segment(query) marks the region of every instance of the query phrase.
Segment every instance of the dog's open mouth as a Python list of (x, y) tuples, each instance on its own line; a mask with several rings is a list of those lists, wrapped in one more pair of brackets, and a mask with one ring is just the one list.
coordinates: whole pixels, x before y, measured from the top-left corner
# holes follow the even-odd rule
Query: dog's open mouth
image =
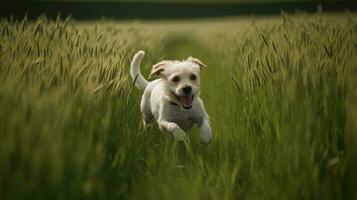
[(192, 107), (192, 103), (193, 101), (194, 95), (182, 95), (184, 96), (179, 96), (178, 99), (180, 102), (183, 108), (188, 109), (190, 109)]

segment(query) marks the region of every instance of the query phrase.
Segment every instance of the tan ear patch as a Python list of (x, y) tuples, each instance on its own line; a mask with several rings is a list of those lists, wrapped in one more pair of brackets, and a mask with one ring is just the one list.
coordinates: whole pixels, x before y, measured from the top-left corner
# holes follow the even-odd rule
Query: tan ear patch
[(196, 64), (200, 66), (200, 69), (206, 68), (208, 66), (203, 63), (203, 62), (196, 58), (194, 58), (190, 56), (187, 60), (188, 61)]
[(161, 72), (163, 71), (165, 67), (167, 67), (170, 61), (169, 61), (163, 60), (165, 61), (162, 61), (158, 63), (153, 66), (149, 76), (149, 78), (152, 78), (160, 76)]

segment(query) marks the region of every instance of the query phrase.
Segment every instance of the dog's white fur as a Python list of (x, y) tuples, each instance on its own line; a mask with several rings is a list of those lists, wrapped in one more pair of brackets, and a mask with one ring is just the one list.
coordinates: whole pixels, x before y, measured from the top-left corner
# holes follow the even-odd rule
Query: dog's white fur
[[(143, 114), (145, 124), (148, 124), (156, 120), (161, 130), (165, 129), (169, 132), (171, 132), (176, 139), (180, 140), (184, 139), (188, 130), (196, 123), (200, 128), (200, 138), (202, 143), (210, 143), (212, 136), (209, 116), (205, 110), (203, 103), (199, 96), (200, 84), (200, 70), (206, 66), (198, 59), (190, 57), (186, 60), (182, 61), (163, 61), (153, 66), (150, 76), (160, 77), (158, 79), (148, 82), (142, 75), (140, 71), (140, 63), (145, 54), (144, 51), (140, 51), (134, 55), (131, 65), (130, 72), (132, 78), (136, 81), (135, 84), (139, 89), (144, 90), (141, 101), (140, 107)], [(183, 92), (183, 88), (188, 86), (192, 88), (190, 93), (193, 97), (191, 108), (184, 108), (184, 104), (182, 104), (180, 98), (187, 94)], [(174, 77), (179, 77), (180, 80), (175, 82), (173, 80)], [(193, 81), (192, 75), (196, 77)]]

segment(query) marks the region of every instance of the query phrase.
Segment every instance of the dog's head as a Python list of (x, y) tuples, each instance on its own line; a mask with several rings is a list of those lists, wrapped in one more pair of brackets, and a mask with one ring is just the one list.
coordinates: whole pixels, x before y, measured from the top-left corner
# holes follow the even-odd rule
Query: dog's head
[(192, 103), (195, 97), (199, 94), (200, 88), (200, 70), (206, 67), (206, 65), (196, 58), (189, 57), (189, 58), (183, 61), (162, 61), (153, 66), (150, 77), (160, 77), (164, 81), (167, 92), (169, 97), (173, 98), (181, 104), (183, 108), (188, 109), (192, 107)]

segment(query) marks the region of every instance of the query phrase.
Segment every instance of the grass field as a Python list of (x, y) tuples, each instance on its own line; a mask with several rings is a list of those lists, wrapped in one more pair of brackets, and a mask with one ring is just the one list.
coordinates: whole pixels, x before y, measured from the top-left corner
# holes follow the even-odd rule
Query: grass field
[[(0, 20), (0, 199), (224, 199), (357, 199), (357, 15), (349, 13), (330, 15), (318, 13), (313, 15), (300, 14), (279, 16), (271, 18), (238, 18), (189, 21), (133, 22), (99, 21), (79, 22), (69, 19), (64, 21), (41, 18), (35, 21), (22, 20), (18, 21)], [(156, 126), (144, 129), (138, 103), (142, 94), (134, 87), (128, 73), (132, 55), (140, 49), (147, 51), (142, 66), (143, 74), (147, 75), (152, 65), (163, 59), (183, 59), (191, 55), (199, 58), (209, 67), (202, 72), (202, 97), (211, 119), (214, 137), (210, 146), (200, 145), (197, 127), (192, 130), (186, 143), (175, 142), (170, 135), (159, 131)]]

